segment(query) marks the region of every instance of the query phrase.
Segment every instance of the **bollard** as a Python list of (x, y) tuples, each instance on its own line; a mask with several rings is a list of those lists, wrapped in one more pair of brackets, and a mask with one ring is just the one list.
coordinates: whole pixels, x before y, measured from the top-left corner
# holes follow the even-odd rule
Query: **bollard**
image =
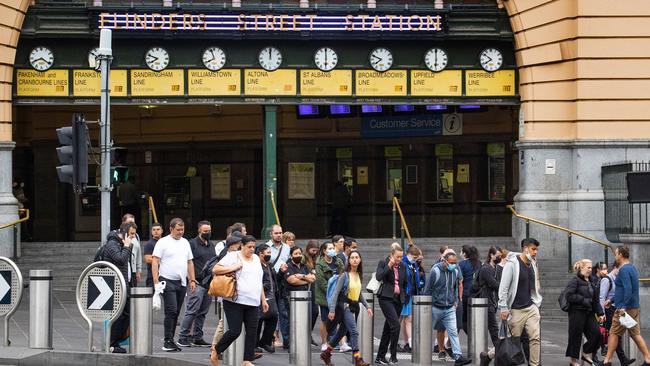
[(152, 355), (153, 346), (152, 342), (153, 336), (153, 314), (152, 299), (154, 291), (152, 287), (135, 287), (130, 289), (130, 349), (132, 354), (143, 356), (148, 356)]
[[(223, 357), (225, 365), (232, 366), (239, 366), (243, 363), (244, 353), (245, 339), (246, 331), (244, 326), (242, 324), (242, 329), (240, 334), (238, 338), (228, 347), (224, 353)], [(221, 306), (221, 316), (224, 320), (224, 334), (228, 329), (227, 316), (225, 318), (223, 306)]]
[[(361, 308), (357, 321), (357, 326), (359, 334), (359, 348), (362, 359), (371, 361), (374, 360), (374, 321), (362, 307)], [(368, 305), (369, 309), (372, 309), (374, 314), (374, 294), (371, 292), (364, 292), (360, 295), (363, 296)]]
[(290, 294), (290, 307), (289, 311), (290, 317), (290, 339), (289, 360), (290, 364), (302, 366), (311, 366), (311, 323), (310, 319), (311, 313), (311, 291), (292, 291)]
[(428, 366), (432, 364), (432, 297), (429, 295), (419, 295), (413, 297), (413, 302), (412, 309), (413, 319), (412, 326), (413, 330), (412, 335), (412, 353), (411, 362), (417, 365), (426, 365)]
[(52, 283), (53, 279), (51, 270), (30, 270), (29, 275), (30, 285), (30, 299), (29, 348), (40, 349), (52, 349), (53, 321), (52, 294)]
[(489, 336), (487, 324), (488, 314), (488, 298), (470, 298), (468, 304), (469, 305), (468, 312), (469, 323), (468, 326), (468, 358), (473, 359), (473, 365), (480, 365), (480, 360), (479, 355), (483, 352), (487, 352), (488, 348), (488, 343)]

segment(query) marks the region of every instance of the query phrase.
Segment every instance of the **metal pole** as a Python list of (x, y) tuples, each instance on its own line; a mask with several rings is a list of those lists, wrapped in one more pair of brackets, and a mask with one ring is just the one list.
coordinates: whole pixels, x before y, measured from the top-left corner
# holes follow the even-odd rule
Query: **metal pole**
[(525, 222), (526, 239), (527, 238), (531, 237), (530, 236), (530, 223), (527, 219)]
[(268, 191), (272, 190), (274, 197), (277, 197), (277, 110), (278, 106), (264, 106), (264, 122), (263, 159), (264, 182), (263, 191), (263, 226), (261, 238), (269, 237), (269, 231), (272, 225), (275, 224), (275, 215), (273, 207), (269, 197)]
[(397, 216), (395, 199), (393, 196), (392, 213), (392, 234), (393, 232), (392, 239), (396, 240), (394, 239), (398, 238), (396, 237), (397, 229)]
[(428, 366), (432, 364), (432, 297), (429, 295), (419, 295), (413, 297), (413, 308), (412, 312), (413, 316), (412, 329), (413, 327), (412, 340), (412, 355), (411, 360), (414, 365), (424, 365)]
[(567, 257), (568, 261), (568, 271), (571, 272), (573, 268), (572, 259), (572, 236), (569, 232), (568, 237), (568, 253)]
[(30, 284), (29, 340), (29, 348), (38, 349), (52, 349), (53, 321), (52, 296), (52, 283), (53, 279), (51, 270), (30, 270), (29, 274)]
[(20, 257), (19, 253), (18, 252), (18, 242), (19, 238), (18, 229), (17, 225), (13, 225), (13, 258), (15, 259)]
[(107, 236), (110, 230), (110, 218), (111, 214), (110, 199), (111, 192), (110, 161), (111, 152), (110, 117), (110, 91), (109, 87), (110, 65), (112, 60), (111, 33), (111, 29), (102, 29), (100, 35), (100, 44), (98, 54), (98, 58), (100, 63), (101, 85), (100, 104), (101, 102), (100, 120), (99, 124), (100, 128), (101, 173), (101, 184), (99, 189), (101, 193), (101, 242), (105, 245)]
[(153, 310), (152, 306), (153, 288), (149, 287), (136, 287), (130, 289), (130, 343), (131, 353), (141, 356), (151, 356), (153, 348), (152, 340), (153, 334)]
[(402, 225), (400, 228), (400, 244), (403, 249), (404, 247), (405, 238), (404, 235), (404, 228)]
[[(246, 334), (245, 327), (242, 326), (241, 332), (238, 338), (228, 347), (224, 353), (223, 358), (225, 365), (232, 366), (240, 366), (243, 362), (245, 342), (245, 336)], [(229, 326), (228, 327), (227, 319), (223, 313), (223, 305), (221, 308), (222, 312), (221, 316), (224, 320), (224, 333), (228, 330)]]
[(292, 291), (290, 294), (290, 336), (289, 363), (294, 365), (305, 366), (311, 366), (311, 324), (310, 320), (311, 310), (311, 291)]
[[(361, 355), (361, 357), (369, 362), (374, 360), (374, 323), (373, 318), (369, 316), (367, 312), (362, 309), (361, 310), (357, 319), (357, 326), (359, 334), (359, 348)], [(368, 305), (369, 309), (372, 309), (374, 314), (374, 294), (371, 292), (364, 292), (360, 295), (363, 296)]]
[(470, 331), (468, 333), (468, 358), (473, 359), (473, 365), (479, 365), (480, 363), (479, 355), (483, 352), (487, 352), (488, 348), (488, 343), (489, 336), (487, 324), (488, 316), (488, 298), (469, 298), (469, 327)]

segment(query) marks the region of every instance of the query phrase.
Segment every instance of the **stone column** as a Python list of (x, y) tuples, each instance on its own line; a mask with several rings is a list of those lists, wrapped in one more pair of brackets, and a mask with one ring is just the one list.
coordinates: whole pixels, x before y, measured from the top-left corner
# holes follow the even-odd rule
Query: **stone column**
[[(0, 226), (18, 219), (18, 202), (12, 192), (12, 151), (15, 147), (15, 143), (10, 141), (0, 141)], [(13, 241), (14, 236), (13, 227), (0, 229), (0, 256), (4, 256), (9, 257), (13, 256)]]

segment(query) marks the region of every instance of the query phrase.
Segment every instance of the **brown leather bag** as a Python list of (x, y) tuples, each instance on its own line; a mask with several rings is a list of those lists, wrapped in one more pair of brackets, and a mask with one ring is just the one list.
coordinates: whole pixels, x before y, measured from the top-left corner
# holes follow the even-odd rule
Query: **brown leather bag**
[[(237, 281), (236, 272), (233, 272), (220, 275), (214, 275), (211, 282), (207, 293), (211, 296), (218, 297), (227, 298), (235, 300), (237, 296)], [(238, 262), (241, 262), (239, 255), (237, 255)]]

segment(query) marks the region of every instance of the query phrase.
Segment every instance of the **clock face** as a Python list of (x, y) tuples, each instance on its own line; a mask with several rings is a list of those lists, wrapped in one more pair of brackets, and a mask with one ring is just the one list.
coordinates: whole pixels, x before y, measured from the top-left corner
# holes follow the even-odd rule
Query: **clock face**
[(336, 66), (338, 62), (338, 56), (336, 52), (332, 48), (326, 47), (318, 49), (314, 55), (314, 63), (320, 70), (325, 71), (329, 71), (333, 70)]
[(426, 52), (424, 59), (426, 65), (431, 71), (438, 72), (442, 70), (447, 66), (448, 58), (446, 53), (443, 49), (437, 48), (432, 48)]
[(50, 49), (46, 47), (41, 46), (33, 49), (29, 56), (29, 60), (31, 65), (35, 70), (40, 71), (46, 71), (52, 66), (54, 61), (54, 57), (53, 53)]
[(226, 55), (223, 49), (214, 46), (208, 48), (203, 52), (202, 59), (204, 66), (208, 69), (212, 71), (217, 71), (224, 67), (226, 62)]
[(96, 47), (92, 49), (91, 49), (88, 54), (88, 63), (90, 68), (97, 69), (99, 66), (99, 60), (96, 59), (99, 53), (99, 49), (100, 48)]
[(161, 71), (165, 69), (169, 64), (170, 59), (169, 54), (164, 48), (160, 47), (152, 47), (146, 52), (145, 56), (145, 60), (146, 64), (151, 70), (156, 71)]
[(500, 69), (503, 63), (503, 58), (501, 53), (498, 49), (494, 48), (487, 48), (480, 53), (479, 61), (483, 69), (489, 72), (492, 72)]
[(386, 71), (390, 69), (393, 63), (393, 57), (391, 52), (385, 48), (381, 47), (373, 50), (370, 55), (369, 60), (372, 67), (377, 71), (382, 72)]
[(258, 55), (258, 59), (260, 66), (264, 69), (268, 71), (273, 71), (279, 68), (282, 63), (282, 55), (279, 49), (274, 47), (270, 46), (262, 49)]

